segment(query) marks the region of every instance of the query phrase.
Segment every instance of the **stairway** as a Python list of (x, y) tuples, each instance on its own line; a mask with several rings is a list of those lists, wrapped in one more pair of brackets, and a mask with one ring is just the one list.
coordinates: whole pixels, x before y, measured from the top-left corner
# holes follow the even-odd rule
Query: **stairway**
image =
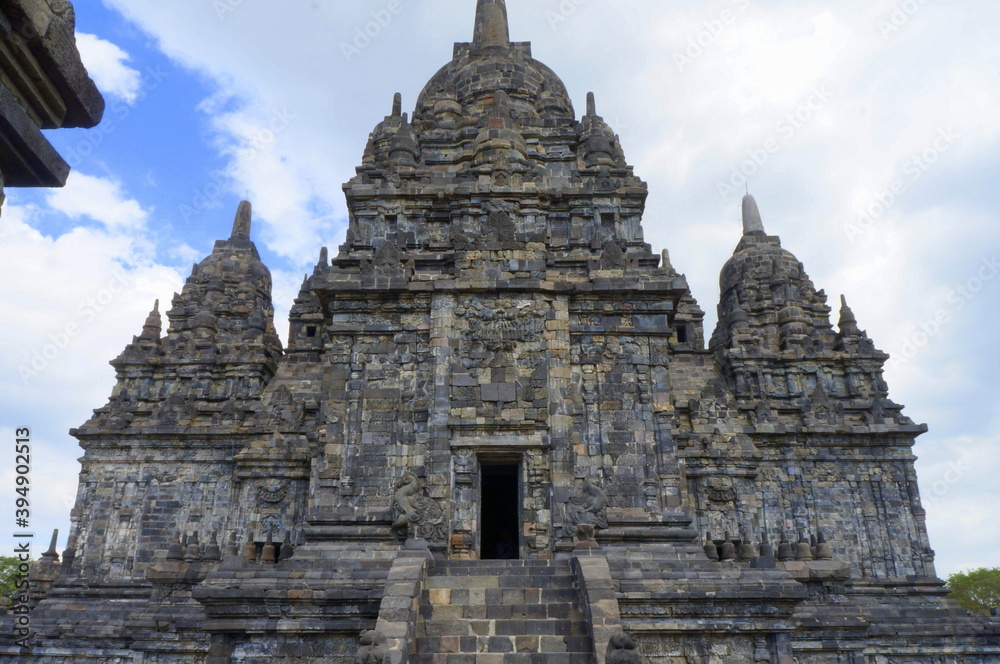
[(592, 643), (581, 607), (577, 582), (568, 561), (506, 560), (479, 561), (434, 561), (421, 596), (420, 614), (417, 626), (416, 654), (410, 657), (411, 664), (595, 664)]

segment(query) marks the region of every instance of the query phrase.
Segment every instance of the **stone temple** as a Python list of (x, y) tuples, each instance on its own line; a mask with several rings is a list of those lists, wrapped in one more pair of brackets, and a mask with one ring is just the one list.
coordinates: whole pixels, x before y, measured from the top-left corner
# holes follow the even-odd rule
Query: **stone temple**
[(240, 204), (229, 238), (216, 243), (163, 313), (155, 306), (136, 337), (113, 362), (118, 380), (109, 401), (74, 433), (85, 451), (69, 542), (61, 557), (54, 546), (35, 566), (31, 650), (18, 649), (4, 627), (0, 662), (124, 664), (917, 664), (1000, 663), (1000, 620), (969, 615), (952, 603), (936, 575), (914, 468), (913, 441), (924, 432), (891, 400), (882, 372), (886, 360), (843, 302), (834, 328), (831, 308), (796, 257), (767, 232), (753, 197), (743, 200), (743, 232), (722, 272), (717, 326), (706, 339), (702, 310), (668, 257), (644, 243), (642, 221), (647, 191), (590, 95), (581, 119), (556, 73), (531, 57), (530, 44), (510, 41), (504, 0), (477, 1), (474, 35), (427, 84), (408, 117), (399, 98), (371, 134), (356, 175), (344, 186), (351, 217), (346, 240), (335, 253), (323, 248), (292, 309), (287, 348), (274, 329), (270, 276), (252, 241), (250, 204)]

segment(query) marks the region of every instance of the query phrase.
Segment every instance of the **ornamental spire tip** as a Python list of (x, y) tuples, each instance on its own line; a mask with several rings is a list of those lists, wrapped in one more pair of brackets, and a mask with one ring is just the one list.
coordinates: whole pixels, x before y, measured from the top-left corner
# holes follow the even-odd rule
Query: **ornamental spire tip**
[(482, 46), (508, 46), (510, 42), (508, 16), (505, 0), (478, 0), (476, 12), (474, 36), (473, 43)]

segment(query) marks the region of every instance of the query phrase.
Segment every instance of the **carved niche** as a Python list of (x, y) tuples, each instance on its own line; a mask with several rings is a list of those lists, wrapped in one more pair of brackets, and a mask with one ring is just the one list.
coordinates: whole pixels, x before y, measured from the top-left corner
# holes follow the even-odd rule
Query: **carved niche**
[(727, 477), (711, 477), (706, 488), (706, 493), (710, 502), (718, 504), (725, 504), (734, 503), (737, 497), (737, 493), (731, 478)]
[(518, 343), (540, 341), (547, 312), (534, 301), (515, 301), (498, 298), (471, 299), (455, 309), (456, 315), (466, 321), (468, 326), (463, 336), (467, 343), (475, 350), (509, 351), (514, 349)]

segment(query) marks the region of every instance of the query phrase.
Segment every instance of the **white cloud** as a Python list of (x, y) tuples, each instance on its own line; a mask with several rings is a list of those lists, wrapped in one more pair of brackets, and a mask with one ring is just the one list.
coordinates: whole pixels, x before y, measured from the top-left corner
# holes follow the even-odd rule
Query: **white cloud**
[(125, 64), (130, 60), (129, 54), (115, 44), (89, 33), (77, 33), (77, 44), (81, 57), (91, 77), (103, 94), (113, 96), (131, 105), (138, 99), (142, 84), (141, 73)]
[[(155, 299), (166, 301), (183, 283), (180, 272), (156, 262), (152, 243), (126, 224), (112, 224), (102, 227), (77, 227), (60, 234), (46, 234), (37, 229), (47, 223), (63, 227), (68, 220), (41, 207), (17, 205), (21, 190), (10, 190), (0, 225), (0, 283), (14, 286), (0, 289), (0, 309), (7, 312), (0, 352), (0, 415), (5, 425), (33, 429), (33, 528), (37, 535), (36, 547), (48, 544), (47, 532), (60, 527), (65, 544), (69, 511), (74, 501), (80, 449), (66, 431), (87, 421), (91, 410), (106, 403), (114, 383), (114, 371), (108, 364), (138, 332)], [(1, 499), (10, 515), (13, 492)], [(8, 479), (12, 467), (9, 463), (4, 470)]]
[(202, 260), (208, 251), (200, 251), (192, 247), (185, 242), (172, 248), (170, 252), (171, 257), (176, 259), (177, 263), (182, 265), (189, 264), (195, 264)]
[[(63, 404), (74, 402), (80, 413), (97, 406), (107, 398), (113, 373), (107, 366), (139, 329), (155, 298), (165, 299), (183, 283), (177, 270), (156, 263), (152, 245), (143, 237), (97, 228), (77, 227), (59, 235), (46, 235), (36, 229), (45, 212), (37, 208), (7, 204), (4, 209), (0, 237), (0, 283), (19, 284), (18, 288), (0, 289), (0, 308), (16, 314), (16, 324), (5, 330), (3, 360), (6, 369), (0, 389), (8, 397), (51, 393), (73, 393)], [(86, 391), (66, 390), (67, 381)], [(104, 376), (103, 383), (94, 376)]]
[(1000, 504), (1000, 489), (995, 480), (1000, 471), (1000, 457), (996, 450), (996, 442), (1000, 435), (1000, 428), (993, 426), (990, 435), (981, 437), (963, 436), (952, 439), (936, 441), (934, 445), (919, 445), (918, 451), (922, 459), (918, 466), (921, 482), (923, 503), (927, 511), (929, 529), (932, 535), (932, 544), (938, 552), (938, 570), (947, 573), (979, 567), (996, 567), (997, 541), (1000, 536), (1000, 528), (995, 517), (995, 505)]
[(136, 200), (127, 198), (123, 192), (121, 183), (113, 179), (90, 176), (79, 172), (72, 172), (64, 188), (52, 190), (48, 198), (49, 206), (75, 220), (86, 217), (99, 222), (110, 228), (141, 228), (145, 223), (149, 214)]

